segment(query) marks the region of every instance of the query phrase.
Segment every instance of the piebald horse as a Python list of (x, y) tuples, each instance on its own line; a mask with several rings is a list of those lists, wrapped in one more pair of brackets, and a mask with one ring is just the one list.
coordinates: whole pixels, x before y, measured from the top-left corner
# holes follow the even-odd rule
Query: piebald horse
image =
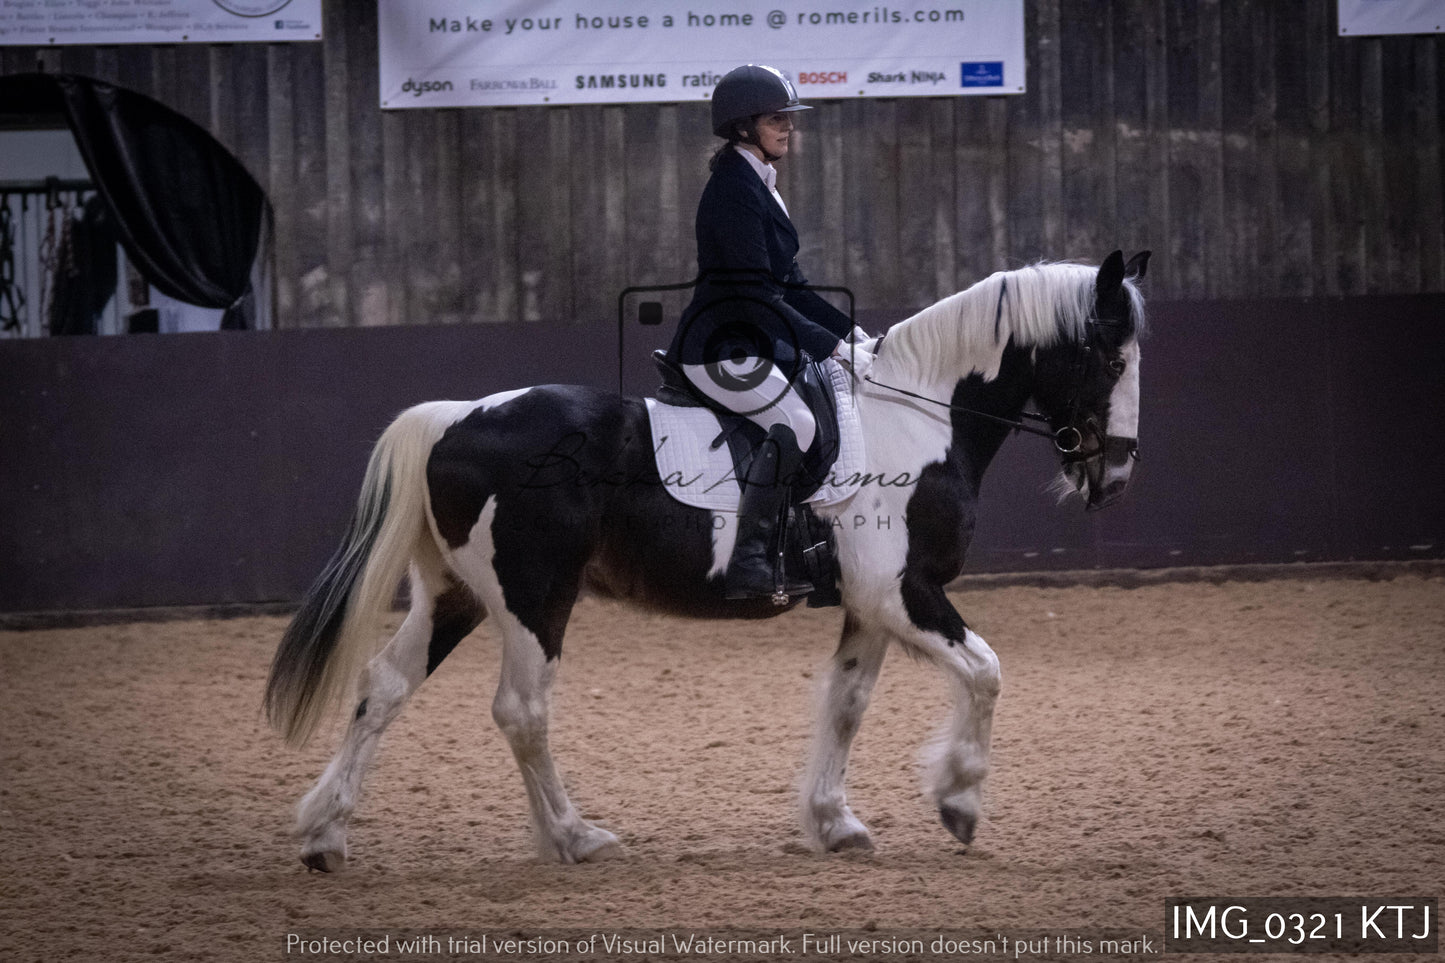
[[(350, 705), (352, 718), (334, 759), (297, 809), (302, 861), (313, 869), (332, 872), (345, 864), (347, 825), (383, 733), (421, 683), (489, 613), (502, 635), (502, 666), (491, 712), (521, 768), (541, 857), (567, 864), (598, 859), (619, 849), (616, 835), (583, 819), (569, 799), (548, 745), (549, 694), (561, 660), (567, 620), (582, 590), (664, 612), (699, 618), (765, 618), (787, 611), (766, 601), (727, 601), (721, 587), (734, 533), (705, 510), (683, 506), (669, 495), (655, 468), (645, 403), (586, 387), (550, 385), (500, 393), (477, 401), (424, 403), (401, 414), (382, 435), (369, 461), (353, 521), (338, 551), (303, 600), (275, 655), (265, 693), (266, 715), (294, 745), (308, 740), (333, 705)], [(944, 588), (962, 571), (983, 475), (1007, 436), (1019, 428), (1051, 437), (1062, 455), (1064, 480), (1093, 509), (1115, 502), (1129, 481), (1136, 450), (1143, 300), (1134, 282), (1146, 273), (1148, 251), (1127, 261), (1117, 250), (1100, 267), (1050, 262), (996, 274), (894, 325), (874, 343), (876, 362), (853, 390), (867, 450), (864, 484), (832, 513), (888, 517), (888, 526), (834, 526), (838, 575), (845, 612), (843, 634), (831, 661), (800, 802), (804, 834), (817, 851), (873, 847), (869, 831), (848, 807), (844, 777), (849, 750), (890, 642), (940, 667), (953, 682), (954, 711), (928, 765), (927, 788), (947, 831), (967, 844), (981, 815), (1000, 660), (951, 605)], [(379, 652), (379, 625), (408, 573), (411, 606), (399, 630)]]

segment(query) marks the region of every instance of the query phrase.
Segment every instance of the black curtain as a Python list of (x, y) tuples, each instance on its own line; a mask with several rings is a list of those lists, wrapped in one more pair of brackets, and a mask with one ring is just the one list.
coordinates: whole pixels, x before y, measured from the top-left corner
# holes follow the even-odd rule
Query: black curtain
[(128, 255), (150, 282), (165, 295), (203, 307), (225, 309), (222, 329), (255, 328), (256, 296), (251, 283), (265, 237), (270, 208), (262, 190), (238, 161), (198, 125), (147, 97), (93, 79), (69, 75), (55, 75), (67, 118), (94, 182), (114, 215), (116, 231)]

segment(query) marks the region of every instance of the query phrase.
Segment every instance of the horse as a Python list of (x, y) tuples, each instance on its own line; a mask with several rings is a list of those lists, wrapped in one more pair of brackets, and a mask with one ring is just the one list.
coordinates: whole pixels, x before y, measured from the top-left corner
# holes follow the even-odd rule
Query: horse
[[(267, 718), (293, 744), (305, 743), (333, 707), (355, 705), (340, 746), (319, 780), (298, 804), (296, 829), (305, 866), (328, 873), (346, 865), (346, 828), (381, 737), (414, 691), (490, 613), (501, 632), (502, 661), (491, 714), (510, 745), (524, 781), (539, 857), (569, 865), (617, 854), (619, 837), (583, 819), (570, 801), (548, 745), (548, 704), (571, 611), (581, 591), (691, 618), (764, 618), (784, 614), (797, 604), (724, 599), (723, 577), (732, 547), (732, 530), (706, 510), (683, 506), (658, 482), (645, 401), (580, 386), (548, 385), (503, 392), (476, 401), (423, 403), (404, 412), (384, 431), (369, 460), (354, 516), (339, 548), (305, 596), (276, 651), (263, 697)], [(848, 806), (844, 777), (849, 751), (890, 642), (942, 669), (952, 681), (954, 713), (926, 763), (926, 788), (946, 830), (970, 844), (980, 817), (1000, 675), (999, 658), (950, 603), (944, 589), (962, 571), (984, 473), (1005, 439), (1019, 429), (1051, 438), (1062, 456), (1061, 484), (1095, 510), (1117, 501), (1128, 484), (1137, 452), (1142, 294), (1148, 251), (1127, 260), (1116, 250), (1098, 266), (1050, 261), (997, 273), (903, 320), (864, 345), (876, 358), (853, 390), (866, 444), (866, 482), (832, 517), (855, 511), (890, 519), (888, 526), (833, 526), (845, 624), (822, 685), (825, 692), (798, 803), (805, 837), (816, 852), (873, 848), (872, 836)], [(398, 632), (377, 652), (379, 626), (408, 574), (411, 604)]]

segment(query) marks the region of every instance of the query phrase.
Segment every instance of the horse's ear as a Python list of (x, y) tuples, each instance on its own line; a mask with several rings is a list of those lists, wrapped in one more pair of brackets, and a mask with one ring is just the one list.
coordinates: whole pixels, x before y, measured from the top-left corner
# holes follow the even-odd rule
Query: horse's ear
[(1129, 279), (1140, 280), (1145, 277), (1148, 262), (1152, 252), (1146, 250), (1138, 253), (1128, 260), (1124, 267), (1124, 276)]
[(1119, 290), (1122, 285), (1125, 275), (1125, 266), (1122, 251), (1116, 250), (1109, 255), (1099, 269), (1096, 281), (1096, 291), (1101, 296), (1108, 296)]

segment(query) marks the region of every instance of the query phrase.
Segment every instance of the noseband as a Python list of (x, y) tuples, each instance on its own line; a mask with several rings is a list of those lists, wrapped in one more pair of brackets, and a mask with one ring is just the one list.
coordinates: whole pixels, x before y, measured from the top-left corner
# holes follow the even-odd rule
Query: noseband
[[(879, 382), (865, 374), (864, 380), (879, 387), (956, 412), (1001, 424), (1014, 430), (1049, 438), (1065, 464), (1082, 462), (1118, 449), (1131, 460), (1139, 461), (1138, 439), (1104, 434), (1093, 415), (1085, 419), (1082, 429), (1077, 427), (1082, 406), (1082, 393), (1093, 365), (1093, 354), (1096, 326), (1105, 325), (1117, 326), (1122, 323), (1090, 317), (1085, 322), (1085, 337), (1079, 341), (1072, 365), (1073, 385), (1067, 425), (1052, 430), (1048, 417), (1038, 412), (1024, 410), (1015, 420), (964, 406), (937, 400), (905, 389)], [(996, 327), (1001, 314), (1008, 286), (1005, 278), (996, 310)], [(880, 354), (885, 334), (878, 339), (875, 355)], [(1085, 440), (1091, 440), (1095, 443), (1086, 449)]]
[[(1074, 387), (1069, 406), (1067, 424), (1054, 433), (1054, 444), (1062, 455), (1065, 464), (1082, 462), (1098, 456), (1109, 454), (1111, 449), (1122, 449), (1125, 456), (1134, 461), (1139, 460), (1137, 439), (1108, 435), (1101, 431), (1097, 419), (1091, 415), (1082, 421), (1083, 429), (1079, 428), (1083, 389), (1093, 370), (1095, 333), (1099, 325), (1118, 326), (1123, 322), (1104, 320), (1092, 317), (1085, 320), (1085, 337), (1079, 341), (1072, 366)], [(1032, 412), (1024, 412), (1022, 416), (1047, 420)], [(1086, 438), (1093, 441), (1092, 447), (1085, 448)]]

